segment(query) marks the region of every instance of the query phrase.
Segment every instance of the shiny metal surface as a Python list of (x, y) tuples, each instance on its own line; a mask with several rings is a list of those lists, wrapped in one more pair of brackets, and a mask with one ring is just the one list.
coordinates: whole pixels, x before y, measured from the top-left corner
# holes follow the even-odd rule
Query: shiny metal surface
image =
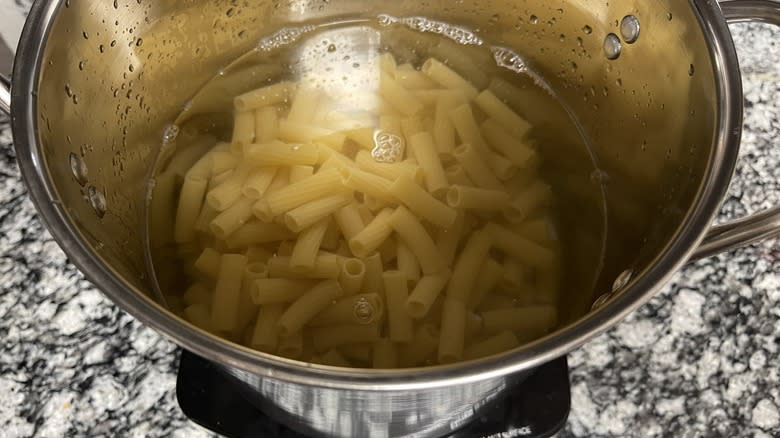
[[(765, 211), (730, 223), (714, 226), (691, 258), (702, 258), (739, 247), (751, 243), (780, 235), (780, 205)], [(780, 26), (780, 2), (772, 0), (727, 0), (721, 2), (722, 12), (728, 23), (753, 22), (760, 22)]]
[[(709, 0), (612, 2), (595, 4), (589, 0), (570, 0), (562, 4), (528, 0), (492, 0), (470, 9), (441, 0), (428, 3), (351, 0), (321, 2), (257, 2), (239, 7), (228, 1), (121, 2), (41, 0), (33, 5), (18, 51), (12, 94), (15, 143), (22, 173), (41, 216), (72, 261), (118, 305), (189, 350), (218, 363), (260, 397), (315, 430), (335, 436), (372, 431), (393, 436), (434, 435), (472, 414), (474, 406), (509, 380), (567, 352), (610, 327), (649, 298), (693, 254), (707, 232), (728, 185), (737, 155), (741, 125), (741, 89), (737, 60), (725, 20), (717, 3)], [(255, 352), (202, 332), (167, 311), (153, 299), (143, 260), (142, 228), (145, 185), (165, 124), (178, 112), (197, 87), (228, 60), (251, 47), (259, 38), (287, 22), (376, 12), (428, 15), (480, 28), (485, 38), (513, 46), (538, 48), (527, 58), (549, 81), (584, 125), (603, 173), (596, 183), (605, 185), (608, 207), (607, 253), (596, 293), (568, 292), (569, 323), (545, 338), (497, 357), (448, 366), (392, 371), (354, 370), (307, 364)], [(630, 12), (641, 20), (642, 34), (634, 44), (626, 45), (617, 61), (608, 62), (601, 52), (605, 35), (619, 31), (619, 20)], [(635, 272), (630, 281), (593, 312), (587, 313), (599, 291), (608, 291), (617, 276), (628, 268)], [(729, 1), (727, 8), (745, 5), (771, 11), (777, 2)], [(89, 169), (85, 178), (74, 177), (69, 162), (74, 154)], [(106, 214), (96, 213), (91, 197), (98, 192), (106, 197)], [(566, 170), (565, 155), (552, 144), (547, 150)], [(491, 19), (496, 11), (503, 11), (501, 20)], [(555, 118), (534, 122), (555, 124)]]

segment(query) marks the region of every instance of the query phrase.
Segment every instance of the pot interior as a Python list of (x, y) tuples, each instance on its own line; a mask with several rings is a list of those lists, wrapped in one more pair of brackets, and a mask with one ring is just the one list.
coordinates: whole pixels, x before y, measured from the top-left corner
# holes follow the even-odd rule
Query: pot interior
[[(564, 260), (559, 306), (561, 323), (572, 322), (588, 313), (596, 297), (610, 291), (613, 283), (627, 269), (639, 278), (670, 242), (696, 200), (713, 148), (717, 111), (713, 70), (698, 19), (688, 2), (660, 1), (597, 2), (576, 0), (558, 2), (489, 0), (480, 2), (416, 1), (384, 2), (347, 0), (315, 1), (217, 1), (186, 0), (158, 2), (141, 1), (61, 2), (45, 45), (37, 94), (38, 139), (44, 165), (70, 220), (97, 257), (136, 292), (159, 298), (149, 271), (146, 231), (150, 179), (165, 135), (195, 93), (233, 60), (255, 48), (261, 39), (285, 27), (307, 23), (391, 15), (397, 17), (423, 16), (472, 29), (483, 40), (515, 50), (555, 93), (561, 105), (522, 113), (542, 133), (539, 138), (546, 171), (560, 199), (558, 211)], [(528, 77), (507, 72), (503, 75), (531, 99), (542, 90)], [(164, 245), (153, 246), (152, 253), (167, 258)], [(203, 114), (191, 112), (179, 129)], [(562, 128), (575, 121), (583, 132)], [(172, 211), (157, 210), (150, 213), (173, 217)]]

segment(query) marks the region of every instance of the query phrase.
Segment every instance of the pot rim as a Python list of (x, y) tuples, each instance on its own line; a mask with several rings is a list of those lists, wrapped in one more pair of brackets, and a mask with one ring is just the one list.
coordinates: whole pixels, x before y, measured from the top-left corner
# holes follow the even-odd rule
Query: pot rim
[(37, 88), (46, 41), (62, 0), (38, 0), (33, 4), (25, 24), (15, 60), (12, 94), (12, 126), (17, 157), (23, 178), (41, 218), (58, 243), (81, 272), (116, 304), (136, 318), (188, 350), (207, 359), (257, 375), (300, 384), (338, 389), (372, 391), (408, 391), (466, 384), (531, 369), (565, 354), (612, 327), (645, 302), (686, 262), (703, 238), (717, 213), (730, 181), (738, 154), (742, 119), (742, 90), (738, 60), (728, 27), (717, 2), (706, 0), (689, 0), (706, 39), (714, 70), (718, 107), (713, 152), (694, 206), (678, 230), (672, 243), (665, 248), (645, 274), (635, 279), (624, 291), (597, 310), (543, 338), (519, 349), (498, 356), (450, 365), (411, 369), (389, 370), (344, 369), (305, 363), (265, 354), (234, 344), (205, 332), (170, 313), (140, 291), (124, 282), (113, 269), (100, 262), (100, 257), (84, 240), (60, 202), (53, 184), (49, 177), (37, 140)]

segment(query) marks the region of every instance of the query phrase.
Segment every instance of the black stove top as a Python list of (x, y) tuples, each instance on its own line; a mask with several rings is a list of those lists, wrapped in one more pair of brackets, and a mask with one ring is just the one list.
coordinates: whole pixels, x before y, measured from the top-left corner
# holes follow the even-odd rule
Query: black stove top
[[(518, 384), (507, 397), (493, 403), (491, 407), (485, 409), (483, 415), (448, 437), (461, 438), (488, 437), (492, 438), (533, 437), (549, 437), (561, 429), (565, 423), (570, 409), (570, 390), (567, 361), (564, 357), (539, 367), (530, 377)], [(184, 414), (196, 423), (219, 434), (232, 438), (257, 437), (280, 438), (307, 438), (277, 422), (246, 400), (234, 386), (213, 364), (191, 353), (183, 351), (181, 356), (177, 384), (177, 399)]]

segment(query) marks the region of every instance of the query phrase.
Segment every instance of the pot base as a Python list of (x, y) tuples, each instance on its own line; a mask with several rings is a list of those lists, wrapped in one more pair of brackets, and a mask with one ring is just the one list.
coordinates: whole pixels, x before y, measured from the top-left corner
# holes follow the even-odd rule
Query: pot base
[[(231, 438), (255, 437), (260, 436), (272, 438), (303, 438), (307, 436), (290, 429), (275, 420), (244, 398), (241, 394), (216, 366), (204, 359), (186, 351), (182, 351), (177, 382), (177, 399), (184, 414), (194, 422), (212, 431)], [(517, 437), (548, 437), (554, 435), (564, 426), (570, 410), (570, 391), (567, 361), (563, 357), (540, 367), (529, 377), (517, 385), (508, 396), (486, 408), (483, 415), (448, 437), (459, 438), (512, 436)]]

